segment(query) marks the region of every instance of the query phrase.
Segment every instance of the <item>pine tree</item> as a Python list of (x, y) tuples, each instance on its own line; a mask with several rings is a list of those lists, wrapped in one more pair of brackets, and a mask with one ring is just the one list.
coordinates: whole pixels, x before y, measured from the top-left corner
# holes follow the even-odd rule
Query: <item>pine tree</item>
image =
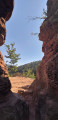
[(19, 59), (22, 59), (18, 56), (20, 56), (20, 54), (16, 54), (16, 48), (14, 48), (15, 43), (11, 43), (10, 45), (6, 45), (5, 43), (5, 47), (6, 49), (7, 55), (4, 56), (9, 60), (7, 61), (6, 62), (6, 63), (8, 67), (9, 73), (12, 74), (17, 71), (17, 67), (16, 63), (17, 63)]

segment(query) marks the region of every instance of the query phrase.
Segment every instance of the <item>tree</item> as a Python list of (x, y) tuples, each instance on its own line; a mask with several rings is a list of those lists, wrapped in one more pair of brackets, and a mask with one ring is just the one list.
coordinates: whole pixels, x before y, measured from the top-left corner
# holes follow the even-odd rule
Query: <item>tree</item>
[[(43, 13), (42, 17), (34, 16), (36, 17), (30, 16), (28, 18), (30, 22), (30, 20), (33, 21), (40, 19), (40, 20), (43, 19), (45, 20), (47, 17), (47, 10), (43, 9)], [(35, 34), (37, 34), (36, 32)]]
[(20, 56), (20, 54), (16, 54), (16, 48), (14, 48), (15, 43), (11, 43), (10, 45), (6, 45), (5, 43), (5, 47), (6, 49), (7, 55), (4, 56), (9, 60), (7, 61), (6, 62), (6, 63), (8, 67), (9, 73), (11, 74), (12, 72), (12, 74), (17, 71), (17, 67), (16, 63), (17, 63), (19, 59), (22, 59), (18, 56)]

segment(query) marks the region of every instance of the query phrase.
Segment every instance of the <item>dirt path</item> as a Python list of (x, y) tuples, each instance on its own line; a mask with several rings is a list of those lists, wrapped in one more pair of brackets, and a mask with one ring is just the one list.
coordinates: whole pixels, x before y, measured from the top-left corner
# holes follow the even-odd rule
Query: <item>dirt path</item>
[(34, 79), (30, 78), (22, 77), (10, 77), (11, 84), (12, 86), (12, 90), (11, 88), (12, 91), (17, 93), (19, 89), (20, 90), (23, 91), (27, 91), (27, 90), (32, 83), (33, 83)]
[(10, 77), (10, 79), (12, 86), (12, 90), (11, 88), (12, 91), (17, 93), (17, 92), (23, 96), (26, 102), (28, 102), (29, 106), (29, 109), (30, 113), (29, 120), (35, 120), (35, 107), (33, 103), (33, 102), (32, 98), (33, 100), (32, 95), (32, 90), (29, 90), (30, 85), (33, 83), (34, 79), (22, 77)]

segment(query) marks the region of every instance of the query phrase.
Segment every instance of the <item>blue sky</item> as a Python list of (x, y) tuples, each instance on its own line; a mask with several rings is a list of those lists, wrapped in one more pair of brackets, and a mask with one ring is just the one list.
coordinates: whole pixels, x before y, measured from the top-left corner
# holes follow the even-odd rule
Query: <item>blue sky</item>
[[(11, 42), (15, 42), (16, 51), (19, 55), (20, 54), (21, 59), (18, 61), (18, 65), (22, 65), (30, 62), (41, 60), (44, 54), (42, 52), (42, 43), (43, 42), (39, 41), (38, 34), (37, 36), (33, 36), (31, 35), (32, 31), (34, 33), (39, 33), (40, 31), (40, 27), (42, 23), (43, 20), (38, 19), (34, 21), (28, 19), (32, 16), (33, 17), (42, 17), (43, 12), (43, 8), (46, 9), (47, 5), (46, 7), (47, 0), (15, 0), (15, 5), (14, 10), (12, 16), (8, 22), (6, 23), (7, 33), (5, 44), (10, 44)], [(4, 45), (1, 47), (0, 48), (1, 53), (2, 51), (3, 57), (6, 53), (6, 51)], [(4, 56), (5, 62), (6, 60)]]

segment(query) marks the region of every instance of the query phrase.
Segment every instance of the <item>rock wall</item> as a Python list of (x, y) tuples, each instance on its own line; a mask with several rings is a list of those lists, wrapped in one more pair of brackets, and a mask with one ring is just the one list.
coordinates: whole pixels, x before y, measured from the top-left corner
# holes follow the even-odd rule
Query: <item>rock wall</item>
[(34, 92), (38, 95), (37, 98), (38, 103), (36, 109), (36, 114), (35, 119), (38, 120), (57, 120), (58, 118), (58, 0), (48, 0), (47, 5), (47, 17), (44, 21), (41, 27), (40, 26), (40, 31), (39, 38), (42, 42), (43, 41), (42, 51), (44, 52), (44, 56), (41, 63), (39, 69), (38, 67), (37, 73), (36, 92)]
[(4, 77), (2, 76), (7, 77), (8, 77), (8, 68), (6, 66), (2, 55), (0, 51), (0, 77)]
[[(4, 44), (6, 35), (6, 29), (5, 24), (6, 22), (4, 18), (2, 16), (0, 19), (0, 46)], [(1, 54), (1, 53), (0, 52), (0, 54)]]
[[(12, 93), (11, 90), (11, 85), (10, 81), (8, 77), (8, 70), (6, 66), (1, 52), (0, 53), (0, 119), (3, 120), (29, 120), (29, 108), (28, 106), (22, 97), (18, 94)], [(0, 0), (0, 46), (4, 44), (6, 36), (6, 26), (5, 26), (7, 19), (8, 21), (10, 17), (11, 17), (14, 6), (14, 0)]]
[(14, 6), (14, 0), (0, 0), (0, 17), (3, 17), (6, 21), (9, 20), (10, 16), (11, 17)]
[[(38, 69), (37, 74), (37, 78), (40, 83), (43, 83), (43, 88), (53, 89), (57, 89), (58, 87), (58, 77), (57, 73), (58, 69), (58, 63), (57, 65), (58, 61), (58, 15), (57, 17), (58, 13), (58, 10), (57, 5), (58, 7), (58, 2), (57, 0), (53, 1), (55, 0), (48, 0), (47, 4), (48, 8), (47, 13), (47, 17), (40, 28), (39, 38), (42, 42), (43, 41), (42, 51), (44, 52), (44, 56), (41, 63), (40, 67)], [(53, 8), (53, 13), (52, 11)]]

